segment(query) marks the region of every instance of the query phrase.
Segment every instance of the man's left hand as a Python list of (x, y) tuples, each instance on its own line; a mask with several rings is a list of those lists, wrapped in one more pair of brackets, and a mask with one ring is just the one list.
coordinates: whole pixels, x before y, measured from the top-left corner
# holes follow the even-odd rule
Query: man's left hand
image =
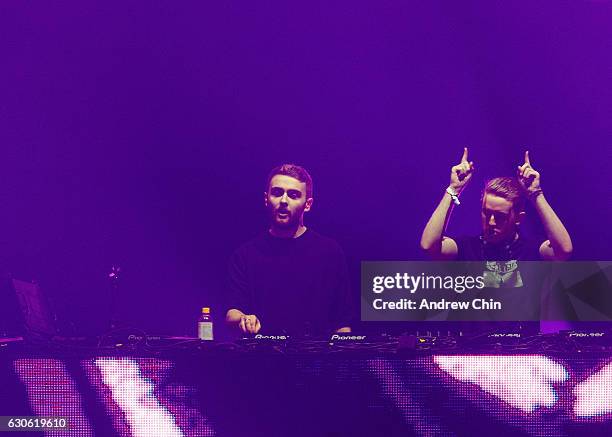
[(518, 167), (517, 175), (519, 182), (526, 192), (528, 196), (535, 194), (542, 191), (540, 184), (540, 176), (539, 172), (534, 169), (531, 165), (529, 157), (529, 153), (527, 150), (525, 153), (525, 160), (524, 164)]

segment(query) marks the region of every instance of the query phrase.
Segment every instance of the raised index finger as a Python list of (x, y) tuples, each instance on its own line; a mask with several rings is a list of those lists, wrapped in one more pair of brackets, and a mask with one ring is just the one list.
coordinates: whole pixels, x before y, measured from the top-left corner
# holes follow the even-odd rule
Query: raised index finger
[(525, 163), (530, 165), (529, 152), (530, 151), (525, 151), (525, 155), (524, 159)]
[(461, 162), (467, 162), (468, 156), (468, 148), (466, 147), (464, 147), (464, 150), (463, 155), (461, 159)]

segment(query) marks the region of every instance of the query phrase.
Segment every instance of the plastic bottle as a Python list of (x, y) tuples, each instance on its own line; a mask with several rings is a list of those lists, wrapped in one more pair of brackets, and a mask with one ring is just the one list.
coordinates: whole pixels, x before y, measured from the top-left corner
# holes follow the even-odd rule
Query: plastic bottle
[(212, 318), (210, 312), (210, 307), (203, 307), (201, 313), (201, 315), (198, 321), (198, 338), (201, 340), (213, 340), (213, 325)]

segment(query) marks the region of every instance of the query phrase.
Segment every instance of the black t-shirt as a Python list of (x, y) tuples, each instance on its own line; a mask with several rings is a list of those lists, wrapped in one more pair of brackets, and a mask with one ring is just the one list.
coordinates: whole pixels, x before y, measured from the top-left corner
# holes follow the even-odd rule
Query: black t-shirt
[(311, 230), (308, 230), (298, 238), (277, 238), (266, 232), (240, 247), (232, 256), (229, 263), (228, 290), (230, 301), (229, 308), (239, 309), (246, 314), (255, 314), (260, 320), (262, 327), (261, 333), (272, 334), (305, 334), (322, 335), (344, 326), (350, 326), (351, 309), (350, 304), (348, 272), (344, 253), (336, 242)]
[(457, 261), (507, 261), (511, 260), (534, 261), (540, 260), (539, 250), (540, 244), (532, 240), (520, 237), (509, 244), (487, 244), (481, 236), (469, 236), (455, 239), (458, 249)]
[[(539, 249), (540, 245), (536, 241), (524, 238), (520, 236), (511, 243), (493, 244), (487, 243), (481, 236), (460, 237), (455, 239), (458, 248), (457, 261), (483, 261), (482, 269), (472, 273), (484, 275), (486, 287), (516, 289), (505, 301), (505, 306), (509, 311), (508, 317), (512, 317), (518, 314), (526, 314), (537, 313), (540, 294), (543, 284), (542, 273), (535, 271), (538, 267), (534, 265), (526, 266), (519, 261), (540, 261)], [(515, 330), (520, 329), (535, 333), (539, 327), (539, 323), (534, 321), (512, 322), (502, 322), (498, 321), (493, 324), (480, 323), (475, 325), (472, 329), (491, 331), (501, 329)], [(532, 316), (539, 317), (538, 313)], [(502, 321), (505, 315), (501, 315)]]

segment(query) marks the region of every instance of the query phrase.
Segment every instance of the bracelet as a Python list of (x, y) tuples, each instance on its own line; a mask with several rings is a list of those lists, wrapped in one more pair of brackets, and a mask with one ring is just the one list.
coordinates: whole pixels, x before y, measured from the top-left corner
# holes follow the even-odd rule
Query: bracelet
[(458, 195), (454, 190), (453, 188), (449, 186), (446, 190), (446, 193), (450, 195), (451, 198), (455, 205), (460, 205), (460, 201), (459, 200)]
[(530, 200), (534, 200), (538, 195), (543, 194), (543, 190), (541, 189), (539, 189), (533, 192), (528, 194), (529, 201)]

